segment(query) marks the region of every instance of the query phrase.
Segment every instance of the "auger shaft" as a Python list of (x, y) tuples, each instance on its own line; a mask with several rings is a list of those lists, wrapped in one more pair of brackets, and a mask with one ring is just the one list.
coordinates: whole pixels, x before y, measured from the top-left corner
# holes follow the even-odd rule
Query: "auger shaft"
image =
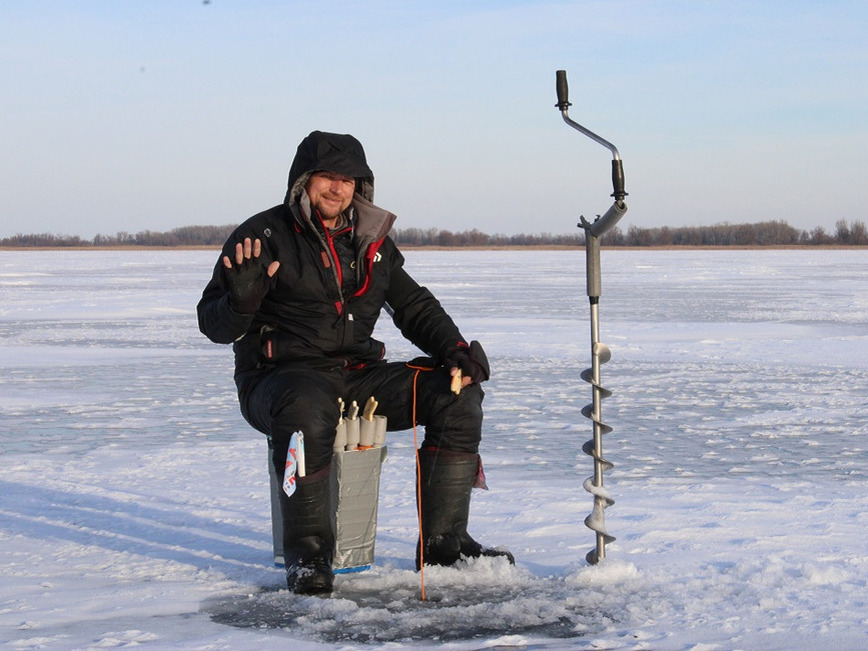
[(612, 468), (613, 464), (604, 459), (602, 447), (603, 434), (613, 431), (611, 427), (602, 422), (602, 400), (611, 396), (611, 392), (601, 385), (601, 366), (612, 357), (609, 348), (599, 340), (599, 320), (598, 297), (592, 296), (590, 300), (591, 334), (591, 367), (582, 372), (582, 378), (592, 385), (592, 402), (583, 408), (582, 413), (592, 421), (593, 438), (583, 445), (583, 451), (594, 459), (594, 474), (584, 482), (583, 487), (595, 497), (592, 513), (584, 520), (586, 526), (594, 531), (596, 536), (595, 549), (590, 551), (586, 557), (589, 563), (595, 564), (605, 559), (605, 545), (615, 539), (606, 531), (604, 510), (615, 503), (604, 487), (604, 472)]
[[(590, 306), (591, 337), (592, 351), (592, 402), (593, 424), (593, 452), (594, 466), (593, 485), (598, 488), (603, 488), (603, 478), (604, 466), (602, 460), (602, 400), (600, 382), (600, 370), (601, 364), (599, 352), (599, 307), (598, 298), (590, 297)], [(595, 563), (605, 559), (605, 530), (596, 532), (596, 543), (594, 555)], [(595, 509), (598, 501), (603, 498), (595, 496)]]

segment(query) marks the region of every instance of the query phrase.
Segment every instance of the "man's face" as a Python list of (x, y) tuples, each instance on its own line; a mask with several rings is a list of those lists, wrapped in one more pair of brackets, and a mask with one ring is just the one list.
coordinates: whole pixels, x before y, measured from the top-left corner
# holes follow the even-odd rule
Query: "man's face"
[(305, 187), (311, 203), (320, 213), (324, 220), (332, 220), (337, 218), (342, 212), (348, 208), (353, 198), (355, 187), (355, 179), (333, 172), (322, 171), (313, 173), (309, 178)]

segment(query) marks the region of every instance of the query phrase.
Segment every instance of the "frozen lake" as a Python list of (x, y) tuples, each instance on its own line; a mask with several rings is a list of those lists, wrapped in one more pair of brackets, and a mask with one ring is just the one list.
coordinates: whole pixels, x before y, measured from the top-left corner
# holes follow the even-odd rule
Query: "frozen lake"
[[(868, 545), (864, 540), (868, 478), (868, 250), (805, 250), (792, 251), (604, 251), (601, 338), (614, 352), (601, 377), (614, 396), (603, 403), (603, 419), (615, 429), (604, 440), (605, 456), (615, 464), (605, 481), (616, 502), (607, 512), (608, 528), (617, 538), (604, 565), (589, 569), (581, 562), (594, 537), (581, 523), (592, 501), (580, 487), (592, 464), (580, 451), (591, 424), (579, 414), (591, 393), (578, 374), (589, 364), (589, 316), (584, 281), (584, 251), (406, 251), (407, 268), (439, 297), (467, 337), (481, 340), (492, 362), (482, 451), (492, 491), (475, 496), (473, 528), (484, 541), (509, 545), (518, 559), (517, 576), (484, 566), (471, 569), (477, 583), (525, 585), (539, 606), (510, 597), (480, 613), (468, 605), (412, 611), (416, 629), (386, 606), (360, 606), (339, 590), (366, 581), (382, 591), (413, 582), (412, 438), (393, 433), (383, 479), (377, 567), (363, 576), (347, 577), (333, 599), (303, 603), (308, 619), (293, 618), (293, 605), (278, 627), (266, 616), (254, 629), (223, 625), (213, 604), (265, 589), (257, 607), (273, 611), (292, 601), (271, 567), (264, 444), (236, 412), (230, 348), (210, 344), (196, 329), (195, 307), (217, 255), (207, 251), (6, 251), (0, 263), (0, 518), (0, 586), (0, 642), (20, 648), (143, 645), (215, 648), (295, 646), (351, 649), (377, 639), (405, 647), (446, 642), (456, 649), (557, 643), (574, 648), (765, 648), (862, 647), (868, 637)], [(384, 317), (380, 334), (395, 361), (417, 355)], [(439, 577), (448, 587), (458, 580), (446, 571)]]

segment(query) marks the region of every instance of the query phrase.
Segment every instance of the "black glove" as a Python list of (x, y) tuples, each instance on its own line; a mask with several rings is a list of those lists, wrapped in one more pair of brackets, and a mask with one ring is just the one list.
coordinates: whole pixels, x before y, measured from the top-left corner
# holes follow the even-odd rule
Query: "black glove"
[(240, 264), (234, 261), (231, 269), (224, 267), (223, 271), (225, 283), (229, 294), (229, 304), (235, 311), (241, 314), (252, 314), (256, 312), (271, 286), (272, 280), (267, 273), (268, 261), (263, 256), (247, 258)]
[(461, 370), (463, 375), (471, 378), (472, 382), (478, 384), (489, 379), (490, 375), (490, 366), (486, 355), (480, 343), (474, 339), (469, 345), (461, 341), (445, 351), (443, 365), (447, 368), (457, 367)]

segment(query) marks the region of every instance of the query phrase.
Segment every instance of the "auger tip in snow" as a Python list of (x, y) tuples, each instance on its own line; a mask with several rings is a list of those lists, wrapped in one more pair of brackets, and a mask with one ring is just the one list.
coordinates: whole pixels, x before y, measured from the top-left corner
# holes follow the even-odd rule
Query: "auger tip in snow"
[(601, 294), (600, 237), (613, 228), (626, 212), (623, 165), (618, 151), (615, 146), (571, 119), (568, 114), (569, 105), (566, 71), (558, 69), (556, 76), (557, 107), (568, 125), (612, 151), (612, 178), (614, 203), (605, 214), (590, 223), (582, 216), (578, 225), (585, 233), (587, 294), (590, 302), (591, 340), (591, 367), (581, 372), (581, 378), (592, 386), (592, 402), (582, 408), (582, 414), (592, 421), (593, 437), (582, 446), (582, 450), (594, 459), (594, 474), (583, 482), (583, 486), (594, 498), (593, 510), (584, 520), (585, 525), (596, 533), (596, 546), (585, 556), (588, 562), (593, 565), (605, 559), (605, 545), (616, 539), (606, 531), (605, 510), (615, 502), (604, 487), (603, 476), (614, 465), (603, 457), (602, 446), (602, 437), (613, 429), (602, 421), (602, 400), (613, 394), (602, 386), (600, 378), (600, 366), (611, 359), (611, 350), (599, 340), (599, 299)]

